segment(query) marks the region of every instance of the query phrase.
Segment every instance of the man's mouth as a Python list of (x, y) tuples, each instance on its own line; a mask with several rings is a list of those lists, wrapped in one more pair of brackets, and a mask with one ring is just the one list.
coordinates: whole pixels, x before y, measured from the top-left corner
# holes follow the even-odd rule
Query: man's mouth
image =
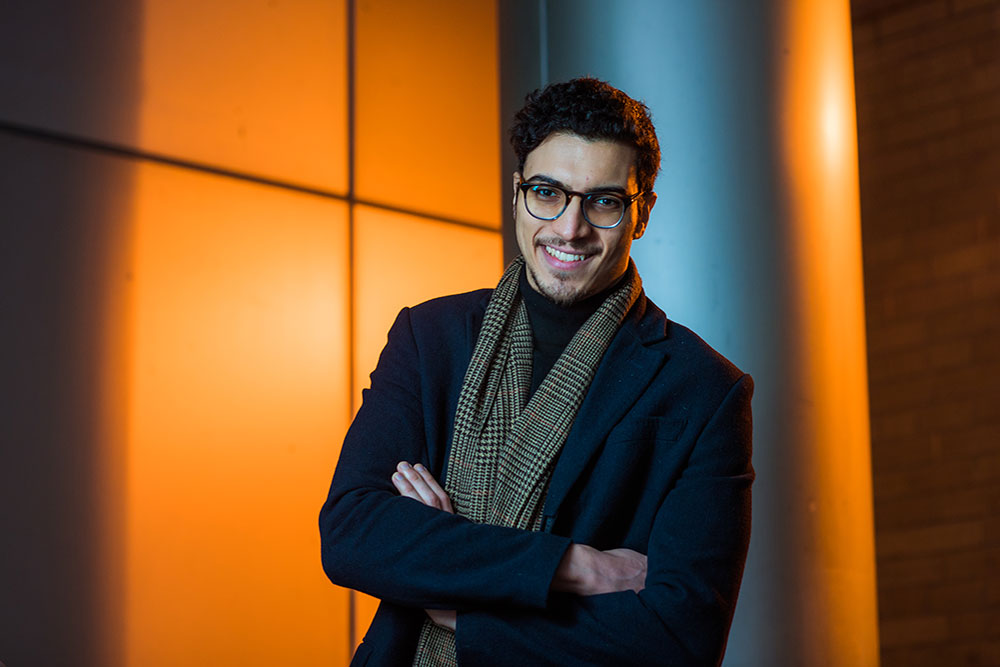
[(575, 262), (584, 260), (589, 256), (585, 254), (578, 254), (570, 253), (558, 250), (546, 245), (542, 247), (549, 255), (563, 262)]

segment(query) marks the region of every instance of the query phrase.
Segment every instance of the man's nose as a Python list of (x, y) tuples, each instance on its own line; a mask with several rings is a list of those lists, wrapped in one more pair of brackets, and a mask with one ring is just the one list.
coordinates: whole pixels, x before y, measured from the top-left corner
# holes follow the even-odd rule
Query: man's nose
[(551, 223), (553, 232), (562, 239), (567, 241), (581, 238), (590, 233), (591, 227), (584, 217), (583, 212), (583, 200), (578, 196), (573, 195), (570, 200), (567, 207), (561, 215)]

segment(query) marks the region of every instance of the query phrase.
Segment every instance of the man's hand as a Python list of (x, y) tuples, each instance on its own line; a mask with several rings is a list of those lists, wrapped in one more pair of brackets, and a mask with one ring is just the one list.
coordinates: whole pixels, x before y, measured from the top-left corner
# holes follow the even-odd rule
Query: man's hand
[(419, 501), (428, 506), (436, 508), (453, 514), (454, 512), (451, 502), (446, 493), (431, 474), (420, 464), (413, 465), (403, 460), (397, 466), (397, 472), (393, 474), (391, 480), (400, 495)]
[[(644, 588), (647, 569), (647, 556), (625, 548), (602, 551), (580, 544), (572, 544), (561, 561), (552, 583), (552, 590), (573, 593), (582, 596), (629, 590), (639, 592)], [(412, 465), (404, 461), (398, 464), (397, 471), (392, 476), (392, 483), (401, 495), (450, 513), (455, 513), (449, 497), (433, 476), (420, 464)], [(436, 624), (454, 629), (456, 612), (441, 610), (425, 610)]]
[[(412, 465), (404, 460), (397, 465), (397, 471), (392, 475), (391, 480), (394, 486), (401, 495), (418, 501), (426, 505), (454, 514), (453, 508), (449, 497), (433, 476), (420, 464)], [(444, 627), (454, 632), (457, 624), (457, 612), (453, 610), (426, 609), (425, 612), (436, 625)]]
[(638, 592), (644, 588), (647, 569), (647, 557), (637, 552), (622, 548), (605, 551), (599, 551), (583, 544), (572, 544), (564, 556), (557, 570), (551, 586), (552, 590), (572, 593), (583, 596), (630, 590)]

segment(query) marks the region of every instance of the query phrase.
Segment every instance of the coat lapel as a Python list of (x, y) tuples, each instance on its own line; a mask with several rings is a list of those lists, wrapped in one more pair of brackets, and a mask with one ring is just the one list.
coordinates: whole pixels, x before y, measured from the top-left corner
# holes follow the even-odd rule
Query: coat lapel
[(544, 510), (545, 517), (554, 517), (563, 501), (591, 459), (602, 446), (607, 435), (643, 393), (666, 359), (666, 355), (647, 346), (663, 338), (665, 319), (660, 311), (651, 305), (642, 294), (640, 298), (644, 307), (633, 309), (612, 341), (604, 355), (561, 452), (551, 479)]

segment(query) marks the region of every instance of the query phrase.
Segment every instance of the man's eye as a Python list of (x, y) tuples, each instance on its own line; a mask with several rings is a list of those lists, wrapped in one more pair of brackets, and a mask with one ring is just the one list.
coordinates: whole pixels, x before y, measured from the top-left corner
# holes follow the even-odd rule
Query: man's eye
[(613, 196), (601, 195), (591, 196), (590, 200), (592, 205), (597, 208), (607, 210), (612, 210), (618, 208), (621, 204), (619, 199)]
[(557, 199), (559, 196), (559, 192), (551, 188), (542, 186), (533, 186), (532, 191), (535, 196), (541, 199)]

